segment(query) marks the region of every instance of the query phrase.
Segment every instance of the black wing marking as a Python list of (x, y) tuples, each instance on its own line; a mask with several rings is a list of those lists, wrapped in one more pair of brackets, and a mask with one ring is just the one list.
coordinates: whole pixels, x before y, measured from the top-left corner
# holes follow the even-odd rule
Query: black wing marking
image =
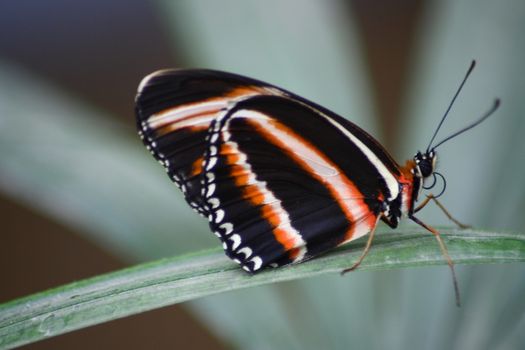
[(255, 80), (231, 74), (208, 70), (163, 70), (151, 74), (141, 82), (136, 99), (137, 128), (144, 143), (154, 156), (165, 168), (170, 177), (183, 192), (188, 203), (201, 214), (206, 215), (207, 209), (201, 198), (201, 177), (203, 156), (206, 148), (205, 137), (211, 122), (222, 112), (238, 101), (249, 96), (260, 94), (282, 94), (283, 92), (271, 86)]
[[(157, 72), (145, 78), (139, 87), (136, 103), (137, 125), (144, 143), (158, 161), (164, 165), (170, 177), (184, 193), (188, 203), (201, 214), (209, 217), (211, 229), (222, 239), (227, 255), (243, 264), (244, 268), (253, 272), (266, 265), (281, 265), (309, 258), (335, 246), (367, 233), (376, 222), (385, 198), (392, 197), (397, 185), (396, 179), (400, 176), (400, 168), (377, 141), (356, 125), (318, 105), (282, 89), (260, 81), (228, 73), (208, 70), (167, 70)], [(336, 178), (345, 178), (337, 183)]]
[[(205, 184), (202, 194), (210, 208), (209, 215), (210, 227), (221, 239), (228, 256), (240, 263), (245, 270), (254, 272), (268, 265), (278, 266), (310, 258), (336, 246), (368, 233), (375, 225), (382, 206), (378, 195), (381, 190), (381, 178), (356, 185), (355, 179), (359, 180), (363, 160), (356, 155), (362, 151), (341, 135), (339, 130), (331, 124), (323, 121), (324, 117), (308, 106), (285, 97), (271, 96), (261, 96), (248, 98), (238, 103), (225, 114), (214, 121), (210, 127), (209, 142), (205, 159)], [(335, 151), (329, 148), (334, 142), (341, 142)], [(341, 159), (341, 153), (352, 161), (346, 162)]]

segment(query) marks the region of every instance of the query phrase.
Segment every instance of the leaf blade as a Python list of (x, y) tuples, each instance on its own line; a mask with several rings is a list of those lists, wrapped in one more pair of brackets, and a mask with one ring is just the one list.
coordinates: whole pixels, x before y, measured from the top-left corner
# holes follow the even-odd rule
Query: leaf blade
[[(305, 263), (279, 269), (265, 271), (253, 276), (247, 275), (217, 249), (159, 260), (77, 282), (0, 305), (0, 348), (8, 348), (21, 345), (89, 326), (165, 306), (227, 291), (337, 272), (348, 266), (361, 253), (363, 239), (356, 243), (337, 249), (331, 253)], [(383, 232), (379, 234), (370, 253), (360, 267), (360, 271), (393, 269), (403, 267), (436, 265), (445, 263), (432, 236), (419, 230), (408, 230), (402, 233)], [(525, 262), (525, 235), (467, 230), (442, 230), (452, 257), (459, 264)]]

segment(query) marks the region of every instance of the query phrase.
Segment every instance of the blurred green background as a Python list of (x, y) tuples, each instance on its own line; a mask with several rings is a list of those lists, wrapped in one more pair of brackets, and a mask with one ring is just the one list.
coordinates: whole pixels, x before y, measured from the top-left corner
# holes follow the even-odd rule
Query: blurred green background
[[(374, 134), (401, 163), (426, 145), (472, 58), (479, 63), (438, 139), (454, 131), (481, 115), (498, 95), (504, 103), (496, 115), (476, 129), (439, 148), (439, 169), (447, 178), (448, 188), (441, 200), (454, 215), (476, 227), (524, 232), (525, 180), (525, 105), (522, 97), (525, 90), (525, 2), (518, 0), (498, 1), (364, 1), (279, 1), (205, 0), (112, 1), (21, 0), (0, 2), (0, 276), (0, 302), (140, 262), (218, 245), (205, 222), (187, 208), (180, 194), (142, 145), (134, 130), (133, 98), (141, 77), (157, 69), (168, 67), (204, 67), (231, 71), (267, 81), (310, 99), (346, 117)], [(456, 309), (448, 268), (439, 267), (327, 276), (228, 293), (146, 313), (53, 338), (28, 347), (38, 349), (113, 347), (145, 348), (290, 349), (525, 349), (525, 267), (516, 265), (457, 267), (464, 306)], [(450, 225), (438, 210), (429, 205), (420, 216), (429, 224)]]

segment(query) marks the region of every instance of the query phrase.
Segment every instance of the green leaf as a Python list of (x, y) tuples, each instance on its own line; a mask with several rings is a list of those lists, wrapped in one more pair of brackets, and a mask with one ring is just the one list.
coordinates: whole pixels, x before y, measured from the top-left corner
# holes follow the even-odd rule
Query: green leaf
[[(227, 291), (330, 273), (336, 273), (347, 267), (361, 254), (364, 243), (363, 238), (356, 243), (335, 250), (331, 253), (305, 263), (283, 268), (265, 271), (253, 276), (248, 275), (216, 249), (152, 262), (74, 283), (13, 301), (0, 306), (0, 348), (8, 348), (26, 344), (74, 330), (161, 307)], [(407, 230), (402, 233), (383, 232), (378, 234), (372, 249), (359, 270), (383, 270), (405, 267), (445, 264), (434, 238), (422, 230)], [(525, 261), (525, 236), (511, 233), (499, 233), (469, 230), (463, 231), (444, 229), (443, 233), (451, 255), (457, 264), (504, 263)], [(343, 278), (352, 278), (350, 274)]]

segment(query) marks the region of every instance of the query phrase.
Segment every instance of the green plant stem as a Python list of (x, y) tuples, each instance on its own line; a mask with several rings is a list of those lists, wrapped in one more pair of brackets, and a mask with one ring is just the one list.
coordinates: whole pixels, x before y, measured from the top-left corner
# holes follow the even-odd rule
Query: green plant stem
[[(355, 243), (337, 249), (330, 253), (302, 264), (276, 269), (270, 269), (253, 276), (248, 275), (228, 259), (217, 249), (171, 258), (159, 260), (77, 282), (9, 302), (0, 306), (0, 348), (9, 348), (33, 342), (74, 330), (149, 310), (222, 292), (260, 285), (338, 272), (347, 267), (360, 255), (364, 242), (360, 240)], [(383, 232), (378, 234), (370, 252), (357, 271), (389, 269), (405, 267), (446, 264), (433, 237), (428, 233), (418, 230), (406, 230), (402, 233)], [(511, 233), (496, 233), (468, 230), (441, 230), (451, 256), (457, 264), (502, 263), (525, 261), (525, 236)], [(341, 278), (352, 278), (350, 274)]]

